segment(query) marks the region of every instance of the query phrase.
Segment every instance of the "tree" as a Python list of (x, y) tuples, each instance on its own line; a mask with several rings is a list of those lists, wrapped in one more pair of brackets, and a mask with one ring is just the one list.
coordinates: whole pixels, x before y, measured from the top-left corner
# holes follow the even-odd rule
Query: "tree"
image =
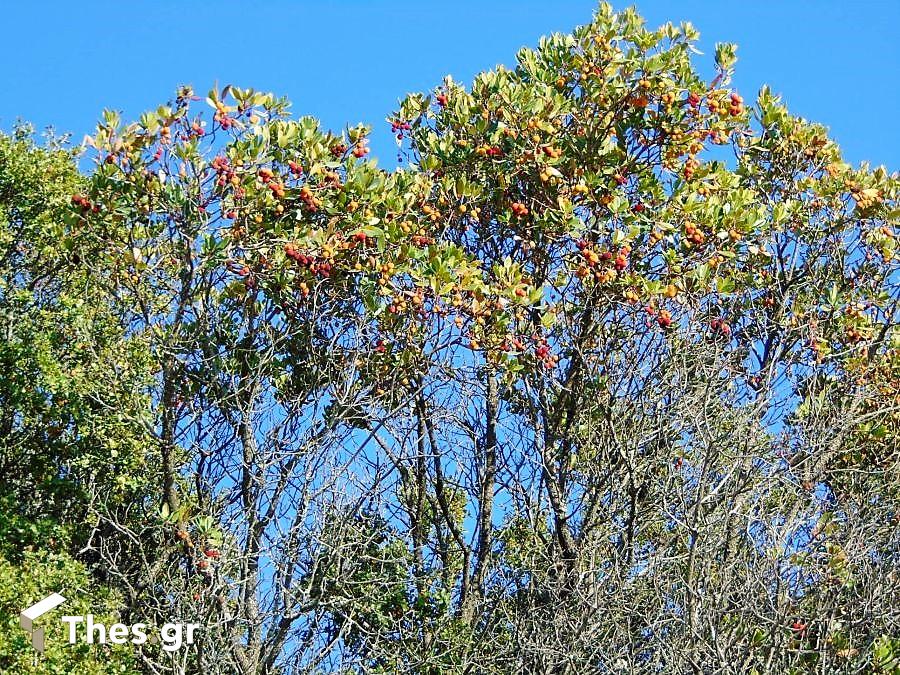
[(79, 261), (63, 224), (70, 197), (84, 183), (61, 139), (50, 138), (44, 148), (37, 145), (29, 128), (21, 125), (12, 136), (0, 135), (0, 330), (4, 336), (0, 344), (0, 575), (4, 591), (0, 603), (10, 623), (4, 623), (0, 667), (5, 672), (119, 672), (131, 663), (130, 654), (122, 651), (113, 661), (82, 649), (64, 650), (62, 631), (52, 632), (47, 654), (33, 670), (33, 649), (18, 625), (18, 612), (53, 591), (65, 594), (70, 611), (88, 608), (82, 589), (90, 589), (93, 600), (90, 610), (99, 618), (111, 614), (120, 604), (115, 590), (89, 574), (91, 559), (82, 555), (90, 530), (83, 525), (91, 509), (91, 494), (102, 494), (106, 508), (124, 518), (127, 503), (144, 498), (147, 461), (141, 428), (131, 423), (127, 414), (139, 415), (144, 406), (141, 393), (148, 371), (140, 344), (127, 340), (121, 327), (113, 321), (110, 306), (91, 283), (89, 272)]
[[(465, 485), (476, 521), (470, 595), (489, 626), (513, 627), (508, 661), (528, 670), (609, 668), (618, 663), (687, 671), (708, 663), (779, 672), (812, 664), (824, 670), (865, 664), (878, 637), (895, 632), (897, 522), (890, 504), (896, 489), (897, 449), (893, 439), (897, 416), (896, 176), (847, 168), (822, 128), (792, 117), (765, 88), (751, 114), (740, 95), (727, 88), (736, 49), (717, 46), (718, 75), (707, 85), (690, 68), (691, 26), (646, 31), (634, 11), (615, 15), (603, 5), (593, 24), (520, 53), (515, 71), (500, 69), (478, 77), (469, 92), (448, 80), (433, 98), (410, 96), (395, 119), (411, 121), (411, 159), (437, 183), (428, 207), (445, 228), (444, 236), (481, 262), (486, 291), (463, 302), (463, 323), (472, 338), (474, 419), (458, 426), (476, 430), (456, 466), (478, 466), (476, 475), (461, 473), (453, 482)], [(532, 566), (521, 567), (522, 522), (537, 534)], [(869, 608), (864, 629), (852, 620), (852, 605)]]
[[(114, 515), (99, 511), (97, 517), (111, 529), (123, 529), (143, 547), (122, 549), (117, 539), (97, 542), (97, 551), (136, 606), (161, 618), (173, 612), (199, 615), (212, 630), (188, 667), (227, 672), (270, 672), (289, 644), (297, 658), (313, 661), (329, 653), (320, 633), (309, 628), (331, 600), (315, 596), (317, 560), (324, 555), (319, 533), (348, 499), (340, 472), (354, 466), (363, 448), (345, 450), (338, 444), (354, 432), (372, 436), (365, 407), (391, 397), (384, 384), (399, 361), (412, 365), (415, 351), (388, 354), (378, 320), (390, 280), (426, 278), (430, 239), (424, 231), (411, 234), (406, 216), (425, 189), (416, 173), (386, 174), (364, 160), (366, 129), (356, 127), (342, 137), (323, 132), (312, 119), (287, 120), (284, 100), (232, 87), (207, 99), (216, 112), (211, 130), (191, 110), (193, 92), (183, 89), (173, 103), (143, 117), (140, 123), (125, 126), (110, 112), (92, 140), (99, 160), (89, 192), (79, 195), (71, 228), (92, 234), (89, 257), (132, 331), (148, 340), (158, 369), (153, 401), (156, 443), (161, 451), (158, 519), (141, 529), (123, 528)], [(142, 654), (148, 669), (163, 669), (174, 655)], [(423, 341), (410, 333), (411, 345)]]
[(286, 100), (234, 86), (209, 93), (210, 121), (190, 88), (130, 125), (108, 112), (90, 142), (96, 162), (65, 226), (130, 339), (147, 345), (156, 376), (148, 392), (150, 446), (159, 451), (159, 475), (138, 519), (110, 507), (99, 484), (89, 504), (98, 529), (90, 544), (133, 611), (156, 620), (187, 615), (205, 626), (198, 648), (171, 656), (148, 648), (137, 655), (147, 672), (707, 672), (855, 672), (895, 668), (898, 649), (898, 396), (897, 175), (845, 164), (824, 128), (793, 117), (766, 88), (751, 107), (730, 85), (736, 47), (719, 44), (713, 81), (702, 81), (690, 61), (697, 33), (689, 24), (647, 30), (634, 10), (615, 13), (604, 3), (590, 24), (519, 52), (516, 67), (481, 73), (468, 89), (448, 79), (431, 93), (408, 96), (390, 119), (408, 168), (385, 172), (369, 159), (366, 126), (331, 134), (310, 118), (289, 118)]

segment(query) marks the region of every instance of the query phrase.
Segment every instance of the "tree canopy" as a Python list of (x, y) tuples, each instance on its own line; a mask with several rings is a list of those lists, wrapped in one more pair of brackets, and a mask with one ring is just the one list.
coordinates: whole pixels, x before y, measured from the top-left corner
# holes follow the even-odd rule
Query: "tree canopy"
[(156, 623), (183, 616), (203, 625), (197, 644), (170, 654), (152, 645), (125, 649), (113, 666), (129, 672), (279, 673), (896, 672), (900, 667), (900, 454), (900, 345), (897, 241), (899, 176), (881, 168), (848, 166), (824, 127), (796, 117), (765, 87), (752, 102), (731, 87), (737, 47), (718, 44), (710, 82), (693, 65), (697, 31), (688, 23), (649, 30), (634, 10), (616, 12), (603, 3), (590, 23), (519, 52), (515, 66), (482, 73), (467, 87), (448, 78), (432, 91), (405, 97), (388, 119), (404, 162), (387, 171), (370, 158), (367, 125), (330, 132), (274, 95), (230, 85), (200, 98), (189, 86), (133, 123), (108, 110), (85, 147), (86, 171), (58, 144), (38, 148), (26, 133), (0, 139), (0, 301), (7, 340), (0, 348), (0, 449), (4, 556), (22, 548), (64, 558), (77, 575), (63, 583), (94, 589), (111, 613)]

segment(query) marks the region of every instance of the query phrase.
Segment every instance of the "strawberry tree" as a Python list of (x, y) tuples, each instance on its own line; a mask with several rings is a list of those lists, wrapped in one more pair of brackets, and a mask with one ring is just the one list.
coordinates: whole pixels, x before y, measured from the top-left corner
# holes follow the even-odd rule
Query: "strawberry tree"
[[(264, 546), (277, 513), (256, 500), (290, 500), (296, 461), (290, 457), (302, 439), (283, 440), (285, 429), (304, 429), (314, 439), (340, 428), (371, 428), (374, 421), (367, 407), (391, 411), (428, 371), (427, 340), (435, 334), (433, 319), (447, 313), (458, 278), (477, 267), (458, 246), (439, 240), (436, 225), (418, 207), (430, 189), (428, 179), (414, 171), (387, 173), (366, 157), (368, 128), (357, 126), (338, 134), (323, 131), (312, 118), (289, 119), (285, 100), (232, 86), (209, 94), (204, 103), (187, 87), (173, 101), (127, 125), (109, 111), (89, 141), (96, 164), (88, 190), (72, 196), (71, 235), (119, 300), (125, 322), (149, 341), (159, 375), (154, 394), (161, 468), (161, 527), (172, 529), (168, 546), (186, 568), (184, 597), (199, 596), (189, 586), (219, 572), (223, 584), (232, 573), (250, 594), (259, 588)], [(210, 507), (217, 518), (229, 518), (225, 504), (231, 487), (239, 492), (243, 519), (257, 522), (225, 558), (252, 567), (252, 574), (210, 563), (198, 541), (197, 520)], [(260, 639), (266, 617), (255, 614), (248, 652), (238, 663), (255, 663), (279, 652), (285, 638), (264, 648)], [(223, 425), (234, 433), (213, 454), (201, 440)], [(281, 476), (274, 487), (251, 480), (259, 470)], [(223, 470), (242, 476), (237, 487), (215, 483)], [(280, 421), (261, 423), (262, 410), (268, 410)], [(185, 466), (196, 475), (198, 482), (185, 481)]]
[[(679, 548), (666, 532), (672, 521), (655, 507), (672, 499), (662, 476), (674, 473), (687, 519), (703, 490), (736, 475), (731, 502), (739, 510), (764, 493), (788, 498), (763, 482), (775, 472), (797, 488), (791, 527), (813, 526), (822, 495), (841, 499), (839, 509), (855, 509), (869, 488), (887, 495), (896, 479), (896, 447), (882, 444), (895, 421), (897, 292), (896, 227), (898, 179), (883, 169), (849, 168), (823, 127), (793, 117), (765, 87), (752, 105), (730, 85), (737, 48), (717, 45), (715, 77), (704, 82), (690, 61), (698, 35), (690, 24), (647, 30), (637, 13), (601, 6), (592, 23), (519, 52), (515, 69), (499, 68), (477, 76), (469, 89), (449, 79), (431, 93), (406, 97), (391, 120), (410, 162), (434, 183), (421, 210), (442, 227), (446, 237), (482, 263), (477, 276), (460, 280), (455, 327), (478, 369), (475, 401), (484, 434), (471, 453), (480, 472), (471, 489), (478, 518), (473, 576), (479, 586), (481, 561), (492, 557), (496, 499), (519, 505), (504, 512), (513, 521), (549, 518), (556, 554), (574, 575), (599, 531), (614, 540), (624, 564), (647, 552)], [(749, 546), (780, 545), (789, 556), (794, 535), (776, 525), (785, 516), (772, 513), (767, 538)], [(546, 500), (540, 509), (518, 492), (524, 464)], [(723, 520), (726, 559), (740, 547), (736, 517)], [(714, 397), (681, 404), (700, 385)], [(826, 561), (840, 561), (843, 545), (824, 549)], [(698, 570), (688, 566), (680, 583), (695, 586)], [(515, 448), (525, 458), (500, 460), (502, 448)], [(812, 651), (828, 651), (826, 629)], [(676, 602), (694, 617), (693, 597)], [(890, 548), (890, 527), (878, 546)], [(706, 573), (722, 573), (711, 560)]]
[[(519, 52), (515, 67), (482, 72), (468, 88), (448, 78), (432, 92), (407, 96), (388, 120), (406, 162), (389, 172), (371, 160), (366, 125), (328, 132), (310, 117), (291, 117), (285, 99), (231, 86), (202, 98), (183, 87), (173, 101), (127, 125), (109, 111), (88, 143), (95, 163), (86, 187), (73, 195), (62, 244), (77, 254), (110, 297), (128, 334), (146, 345), (156, 378), (147, 388), (160, 487), (144, 532), (130, 534), (161, 551), (137, 567), (111, 543), (100, 549), (117, 579), (158, 612), (200, 613), (215, 627), (196, 669), (267, 673), (278, 667), (457, 672), (600, 672), (629, 667), (673, 672), (701, 667), (778, 673), (884, 664), (895, 630), (897, 445), (897, 176), (881, 168), (849, 167), (823, 127), (792, 116), (768, 88), (751, 97), (732, 86), (736, 46), (717, 45), (712, 79), (703, 79), (694, 65), (698, 32), (688, 23), (649, 30), (634, 9), (617, 13), (603, 3), (591, 23)], [(149, 648), (141, 659), (158, 671), (163, 655)], [(854, 607), (866, 607), (866, 625), (854, 619)]]

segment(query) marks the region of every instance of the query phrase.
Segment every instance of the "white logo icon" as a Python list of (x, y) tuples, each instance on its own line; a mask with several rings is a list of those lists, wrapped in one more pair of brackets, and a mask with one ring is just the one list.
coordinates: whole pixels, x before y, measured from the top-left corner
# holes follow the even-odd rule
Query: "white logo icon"
[(29, 632), (34, 649), (38, 652), (44, 652), (44, 643), (45, 633), (43, 628), (34, 626), (34, 621), (39, 617), (57, 607), (65, 601), (64, 597), (57, 593), (53, 593), (20, 613), (20, 624), (23, 629)]

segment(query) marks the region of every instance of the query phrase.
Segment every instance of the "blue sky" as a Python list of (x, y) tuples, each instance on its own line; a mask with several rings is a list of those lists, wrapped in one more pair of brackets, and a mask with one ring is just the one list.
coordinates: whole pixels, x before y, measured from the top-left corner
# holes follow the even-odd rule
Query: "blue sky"
[[(592, 0), (496, 0), (406, 3), (377, 0), (301, 1), (166, 0), (154, 2), (65, 2), (15, 2), (4, 6), (4, 24), (0, 31), (6, 62), (0, 74), (0, 129), (8, 130), (17, 118), (72, 133), (76, 140), (90, 131), (104, 106), (123, 111), (128, 119), (167, 100), (179, 84), (191, 84), (204, 94), (215, 82), (272, 91), (291, 98), (296, 114), (313, 114), (333, 128), (361, 121), (376, 125), (373, 149), (384, 165), (393, 165), (394, 150), (384, 119), (404, 93), (431, 88), (447, 73), (466, 83), (479, 71), (501, 63), (511, 64), (518, 47), (535, 44), (541, 34), (569, 29), (588, 20), (597, 4)], [(716, 41), (732, 41), (740, 44), (736, 85), (747, 97), (766, 81), (782, 94), (793, 112), (828, 125), (852, 163), (867, 159), (900, 170), (900, 126), (893, 121), (900, 107), (900, 47), (895, 35), (900, 22), (900, 3), (895, 0), (847, 2), (834, 0), (801, 1), (645, 0), (636, 5), (652, 26), (668, 21), (691, 20), (702, 33), (699, 62), (707, 73)]]

